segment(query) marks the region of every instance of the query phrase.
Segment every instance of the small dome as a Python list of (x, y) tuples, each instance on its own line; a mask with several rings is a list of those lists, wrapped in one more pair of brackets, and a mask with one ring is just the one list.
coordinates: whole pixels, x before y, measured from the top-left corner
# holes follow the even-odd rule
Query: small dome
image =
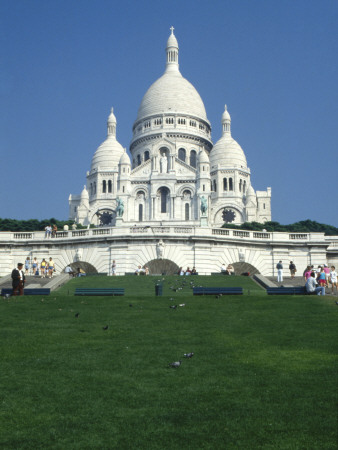
[(211, 151), (210, 156), (210, 161), (211, 167), (215, 166), (218, 164), (223, 167), (234, 167), (247, 168), (247, 163), (246, 158), (244, 152), (238, 143), (232, 138), (230, 134), (224, 134), (216, 143)]
[(126, 164), (131, 165), (130, 159), (126, 151), (126, 149), (124, 149), (124, 151), (121, 157), (120, 158), (119, 164)]
[(199, 162), (202, 163), (209, 163), (209, 158), (206, 152), (204, 151), (206, 150), (201, 150), (199, 154)]
[(105, 141), (99, 146), (94, 155), (92, 160), (91, 167), (91, 171), (99, 168), (110, 169), (117, 166), (123, 152), (124, 151), (122, 146), (116, 139), (114, 135), (109, 135)]
[(178, 47), (178, 43), (176, 38), (174, 34), (173, 33), (174, 28), (172, 26), (171, 29), (171, 34), (168, 39), (166, 48), (173, 47), (179, 48)]
[(225, 109), (223, 114), (222, 117), (222, 124), (225, 121), (230, 121), (231, 123), (231, 118), (229, 113), (227, 109), (227, 105), (225, 105)]
[(81, 193), (81, 200), (89, 199), (89, 195), (87, 190), (86, 187), (85, 185)]
[(113, 112), (113, 107), (111, 110), (107, 123), (107, 131), (108, 135), (106, 139), (97, 149), (92, 159), (91, 166), (91, 171), (99, 169), (111, 169), (117, 166), (121, 156), (124, 150), (120, 143), (116, 139), (116, 118)]
[(255, 191), (254, 190), (251, 184), (250, 184), (247, 190), (247, 194), (246, 192), (247, 197), (251, 197), (252, 196), (256, 197)]
[(117, 120), (116, 122), (116, 118), (113, 112), (113, 106), (111, 109), (111, 112), (108, 118), (108, 124), (113, 123), (115, 123), (116, 125)]

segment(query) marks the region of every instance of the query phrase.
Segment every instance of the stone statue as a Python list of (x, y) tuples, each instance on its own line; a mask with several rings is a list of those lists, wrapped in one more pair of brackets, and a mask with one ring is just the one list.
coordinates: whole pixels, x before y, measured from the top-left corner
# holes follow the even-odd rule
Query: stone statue
[(202, 215), (205, 215), (207, 211), (208, 206), (207, 204), (207, 200), (203, 195), (201, 198), (201, 209)]
[(158, 243), (156, 247), (157, 253), (157, 258), (159, 259), (163, 259), (164, 255), (164, 244), (162, 240), (162, 238)]
[(81, 261), (82, 259), (82, 249), (78, 248), (76, 251), (74, 259), (74, 261)]
[(160, 169), (161, 173), (167, 173), (168, 163), (167, 157), (166, 156), (164, 152), (163, 151), (162, 156), (160, 159)]
[(122, 199), (118, 198), (117, 199), (117, 205), (116, 212), (118, 217), (122, 217), (124, 212), (124, 203)]

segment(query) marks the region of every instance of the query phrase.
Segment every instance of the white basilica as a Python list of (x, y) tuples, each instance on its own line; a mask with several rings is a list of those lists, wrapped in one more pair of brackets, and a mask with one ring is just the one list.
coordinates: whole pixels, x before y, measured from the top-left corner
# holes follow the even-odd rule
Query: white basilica
[(126, 151), (116, 139), (116, 119), (112, 109), (107, 122), (107, 138), (98, 148), (93, 156), (85, 187), (80, 195), (69, 195), (69, 218), (84, 225), (114, 226), (119, 223), (174, 224), (217, 227), (227, 223), (240, 224), (246, 221), (265, 222), (271, 220), (271, 189), (256, 192), (251, 185), (250, 173), (244, 152), (231, 135), (231, 118), (226, 106), (222, 118), (222, 137), (213, 145), (211, 138), (211, 128), (202, 99), (192, 84), (181, 75), (178, 62), (179, 47), (172, 27), (166, 48), (166, 65), (164, 74), (152, 84), (142, 99), (133, 128), (133, 135), (130, 146), (131, 159)]

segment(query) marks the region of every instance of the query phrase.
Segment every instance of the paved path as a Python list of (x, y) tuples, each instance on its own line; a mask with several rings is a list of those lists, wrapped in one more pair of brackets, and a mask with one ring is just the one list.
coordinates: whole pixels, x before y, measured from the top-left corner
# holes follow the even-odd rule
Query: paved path
[[(290, 276), (284, 276), (283, 278), (283, 282), (281, 283), (277, 283), (277, 277), (266, 277), (271, 281), (277, 286), (284, 286), (286, 287), (303, 286), (305, 285), (305, 281), (303, 277), (299, 276), (292, 279)], [(331, 288), (326, 288), (325, 293), (326, 291), (326, 295), (331, 295), (338, 296), (336, 289), (333, 294)]]

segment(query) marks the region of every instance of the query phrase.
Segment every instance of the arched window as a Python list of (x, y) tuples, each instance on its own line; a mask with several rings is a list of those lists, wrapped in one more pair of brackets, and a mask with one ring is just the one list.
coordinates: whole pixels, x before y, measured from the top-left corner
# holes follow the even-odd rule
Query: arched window
[(96, 192), (96, 183), (95, 181), (93, 187), (94, 192), (93, 192), (95, 196)]
[(213, 188), (215, 189), (213, 189), (216, 193), (217, 189), (217, 185), (216, 180), (213, 180)]
[(143, 204), (139, 204), (139, 221), (142, 222), (143, 220)]
[(90, 194), (93, 195), (93, 185), (94, 184), (90, 183)]
[(229, 191), (233, 191), (233, 179), (231, 178), (229, 178)]
[(243, 185), (243, 192), (247, 191), (246, 190), (246, 180), (244, 180)]
[(169, 191), (166, 187), (162, 187), (160, 192), (161, 202), (161, 213), (167, 213), (167, 205), (168, 201)]
[(137, 165), (139, 166), (141, 163), (141, 157), (138, 153), (137, 158)]
[(189, 221), (190, 210), (190, 206), (189, 203), (186, 203), (185, 206), (185, 220), (188, 221)]
[(226, 191), (228, 190), (227, 182), (227, 178), (223, 178), (223, 190)]
[(242, 192), (242, 179), (240, 179), (239, 186), (239, 191)]
[(122, 191), (124, 194), (125, 192), (125, 186), (123, 186)]
[(110, 180), (108, 180), (108, 193), (112, 193), (112, 181)]
[(103, 180), (102, 185), (102, 192), (105, 193), (106, 193), (106, 180)]
[(180, 148), (178, 152), (178, 157), (181, 161), (185, 162), (186, 160), (186, 153), (185, 149), (181, 148)]
[(213, 184), (211, 180), (210, 183), (210, 190), (213, 191)]
[(203, 183), (203, 191), (205, 191), (205, 185)]
[(145, 161), (149, 160), (150, 156), (149, 155), (149, 151), (145, 151), (144, 156), (144, 161)]
[(197, 160), (196, 156), (197, 154), (195, 150), (192, 150), (190, 153), (190, 166), (194, 167), (195, 169), (196, 167), (196, 160)]

